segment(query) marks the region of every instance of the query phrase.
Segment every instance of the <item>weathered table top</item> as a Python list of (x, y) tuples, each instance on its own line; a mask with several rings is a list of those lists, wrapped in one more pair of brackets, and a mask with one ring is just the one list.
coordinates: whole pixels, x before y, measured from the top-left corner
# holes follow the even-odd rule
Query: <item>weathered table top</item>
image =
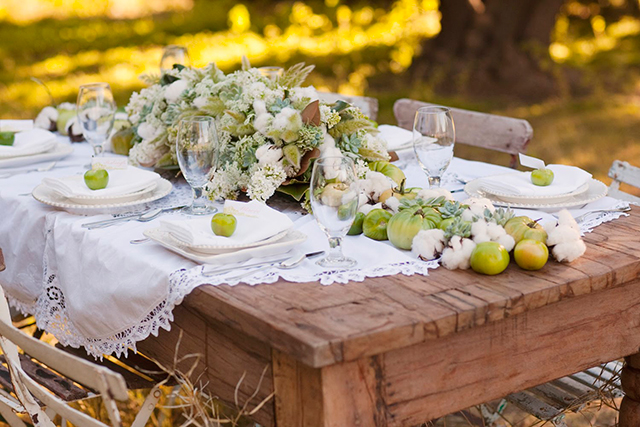
[[(188, 349), (204, 348), (212, 387), (224, 399), (243, 371), (248, 373), (244, 386), (255, 385), (264, 366), (271, 370), (257, 398), (274, 391), (289, 398), (286, 406), (267, 407), (256, 418), (264, 424), (274, 423), (276, 408), (280, 425), (289, 425), (288, 420), (305, 420), (318, 416), (324, 421), (301, 425), (332, 425), (327, 407), (333, 415), (347, 410), (337, 397), (342, 382), (356, 407), (368, 408), (378, 416), (359, 414), (363, 425), (410, 425), (435, 416), (492, 398), (497, 393), (516, 391), (518, 385), (497, 386), (490, 392), (476, 382), (476, 394), (425, 412), (416, 408), (432, 401), (435, 391), (407, 380), (429, 370), (429, 363), (452, 375), (465, 375), (476, 381), (481, 381), (469, 366), (449, 366), (442, 360), (459, 360), (468, 351), (478, 352), (477, 369), (488, 369), (494, 359), (524, 363), (537, 360), (536, 348), (552, 361), (543, 373), (519, 378), (518, 386), (525, 387), (582, 369), (589, 363), (624, 356), (637, 351), (640, 346), (640, 334), (624, 342), (601, 340), (602, 350), (596, 345), (591, 353), (573, 357), (551, 349), (562, 340), (564, 348), (583, 349), (568, 341), (584, 339), (584, 327), (591, 333), (602, 328), (609, 316), (640, 303), (640, 284), (633, 285), (640, 272), (640, 211), (635, 207), (629, 217), (601, 225), (585, 237), (588, 249), (584, 256), (571, 264), (548, 263), (540, 272), (526, 272), (512, 263), (503, 274), (491, 277), (482, 276), (470, 271), (451, 271), (441, 268), (431, 271), (429, 276), (393, 276), (324, 287), (317, 283), (301, 284), (284, 282), (255, 286), (202, 286), (190, 295), (176, 313), (176, 326), (189, 336), (183, 344)], [(151, 339), (141, 343), (141, 349), (160, 358), (176, 341)], [(323, 416), (315, 414), (301, 388), (309, 390), (308, 384), (318, 385)], [(373, 387), (372, 395), (379, 396), (370, 406), (359, 400), (359, 383), (364, 387)], [(568, 333), (543, 344), (556, 330)], [(640, 323), (640, 315), (630, 314), (629, 322)], [(612, 322), (624, 329), (631, 325), (620, 320)], [(430, 380), (450, 391), (430, 373)], [(526, 337), (534, 341), (530, 345), (520, 342)]]

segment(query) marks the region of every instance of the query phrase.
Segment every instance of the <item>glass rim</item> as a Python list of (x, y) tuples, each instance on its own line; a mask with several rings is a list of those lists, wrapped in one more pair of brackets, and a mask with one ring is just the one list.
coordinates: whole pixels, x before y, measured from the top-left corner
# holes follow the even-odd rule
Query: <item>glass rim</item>
[(209, 116), (199, 115), (198, 116), (194, 116), (189, 118), (185, 118), (180, 120), (180, 123), (198, 122), (202, 122), (209, 121), (215, 122), (213, 117)]
[(95, 83), (90, 83), (84, 84), (79, 86), (80, 89), (87, 88), (99, 88), (97, 87), (106, 88), (110, 88), (110, 84), (106, 82), (93, 82)]
[(450, 107), (432, 105), (434, 106), (424, 106), (419, 108), (416, 112), (417, 113), (435, 114), (442, 113), (450, 113), (451, 111)]

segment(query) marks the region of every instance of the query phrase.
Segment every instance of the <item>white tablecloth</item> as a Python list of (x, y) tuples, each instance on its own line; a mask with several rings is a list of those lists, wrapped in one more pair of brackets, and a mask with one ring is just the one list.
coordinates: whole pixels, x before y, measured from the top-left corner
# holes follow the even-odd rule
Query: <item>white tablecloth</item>
[[(146, 228), (157, 227), (159, 219), (146, 223), (130, 222), (117, 226), (89, 231), (81, 227), (82, 223), (112, 217), (106, 214), (89, 218), (70, 214), (44, 205), (27, 195), (45, 176), (62, 176), (83, 172), (92, 150), (85, 144), (74, 144), (75, 152), (49, 172), (24, 174), (0, 180), (0, 247), (4, 252), (7, 269), (0, 273), (0, 282), (13, 305), (25, 312), (34, 314), (39, 327), (55, 335), (62, 344), (85, 347), (89, 353), (96, 355), (125, 353), (151, 334), (156, 335), (160, 328), (170, 329), (173, 308), (197, 286), (208, 283), (216, 285), (228, 282), (219, 277), (208, 278), (201, 275), (202, 267), (153, 243), (133, 245), (128, 241), (140, 238)], [(242, 280), (250, 284), (269, 283), (282, 278), (296, 282), (318, 281), (324, 284), (339, 283), (392, 274), (427, 274), (427, 270), (438, 266), (434, 262), (426, 263), (413, 258), (409, 252), (396, 250), (387, 242), (374, 242), (363, 236), (345, 238), (345, 254), (358, 258), (358, 268), (346, 271), (327, 273), (308, 260), (294, 270), (262, 269)], [(443, 184), (451, 189), (459, 189), (463, 186), (453, 179), (454, 174), (466, 179), (498, 173), (507, 169), (492, 165), (455, 159)], [(310, 237), (300, 250), (306, 252), (328, 249), (328, 244), (315, 222), (309, 218), (299, 218), (295, 226)], [(164, 199), (154, 202), (153, 206), (175, 206), (189, 202), (191, 195), (188, 187), (180, 186)], [(427, 180), (417, 164), (405, 160), (407, 186), (427, 186)], [(601, 215), (588, 225), (593, 226), (620, 215)], [(552, 218), (549, 214), (525, 212), (537, 218)], [(596, 202), (608, 206), (616, 203), (612, 199)], [(464, 193), (455, 193), (457, 198), (464, 199)]]

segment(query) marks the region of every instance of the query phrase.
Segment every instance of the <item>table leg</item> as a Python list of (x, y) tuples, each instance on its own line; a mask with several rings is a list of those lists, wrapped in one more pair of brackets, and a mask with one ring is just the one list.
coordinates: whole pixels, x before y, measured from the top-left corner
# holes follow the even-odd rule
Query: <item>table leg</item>
[(640, 352), (625, 358), (626, 363), (621, 375), (622, 388), (625, 393), (620, 409), (619, 418), (619, 427), (633, 427), (640, 426)]

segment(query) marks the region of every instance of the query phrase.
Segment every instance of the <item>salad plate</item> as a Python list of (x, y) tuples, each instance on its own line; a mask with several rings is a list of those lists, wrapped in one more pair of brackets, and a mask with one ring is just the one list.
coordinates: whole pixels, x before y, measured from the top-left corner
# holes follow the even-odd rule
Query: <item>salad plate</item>
[(35, 199), (42, 203), (55, 207), (63, 209), (71, 213), (85, 214), (110, 213), (117, 213), (121, 210), (124, 211), (128, 208), (137, 205), (151, 202), (159, 199), (169, 194), (173, 188), (171, 182), (162, 178), (156, 181), (156, 186), (149, 192), (137, 195), (135, 199), (124, 201), (115, 201), (112, 199), (104, 199), (99, 201), (102, 203), (86, 204), (75, 202), (61, 195), (44, 184), (40, 184), (33, 190), (32, 195)]
[(46, 152), (25, 156), (6, 158), (0, 158), (0, 169), (21, 167), (37, 163), (54, 161), (62, 159), (70, 155), (74, 150), (73, 146), (67, 143), (57, 142), (53, 148)]
[(492, 195), (506, 202), (515, 203), (530, 203), (541, 202), (549, 204), (550, 203), (560, 203), (586, 192), (589, 188), (589, 183), (587, 182), (573, 191), (567, 193), (556, 195), (520, 195), (503, 192), (494, 189), (490, 189), (483, 186), (483, 178), (479, 178), (475, 180), (479, 182), (479, 188), (484, 192)]
[(101, 205), (109, 203), (122, 203), (138, 199), (153, 191), (159, 185), (159, 180), (149, 184), (148, 186), (132, 193), (107, 196), (90, 196), (78, 195), (65, 197), (66, 199), (75, 203), (86, 205)]
[(263, 258), (283, 254), (288, 252), (298, 245), (303, 243), (307, 238), (305, 234), (297, 230), (291, 229), (273, 237), (279, 236), (277, 240), (273, 238), (262, 241), (262, 245), (243, 248), (215, 254), (206, 254), (188, 249), (184, 244), (173, 237), (170, 233), (165, 231), (158, 227), (145, 230), (143, 234), (148, 238), (166, 248), (187, 258), (200, 263), (219, 265), (246, 261), (252, 258)]
[(586, 185), (586, 189), (582, 192), (582, 187), (577, 190), (569, 196), (558, 199), (558, 196), (536, 197), (523, 197), (516, 201), (515, 199), (506, 200), (501, 196), (488, 192), (482, 188), (482, 179), (475, 179), (465, 185), (464, 190), (471, 197), (483, 197), (489, 199), (494, 205), (499, 206), (515, 208), (541, 209), (550, 210), (558, 210), (564, 208), (576, 207), (593, 202), (602, 198), (607, 194), (607, 186), (603, 183), (595, 179), (591, 179)]
[(284, 238), (290, 230), (285, 230), (270, 237), (262, 240), (250, 243), (240, 244), (216, 245), (200, 245), (190, 244), (181, 240), (167, 230), (161, 230), (170, 235), (173, 240), (175, 245), (195, 253), (206, 255), (213, 255), (232, 252), (244, 249), (268, 245), (276, 242)]

